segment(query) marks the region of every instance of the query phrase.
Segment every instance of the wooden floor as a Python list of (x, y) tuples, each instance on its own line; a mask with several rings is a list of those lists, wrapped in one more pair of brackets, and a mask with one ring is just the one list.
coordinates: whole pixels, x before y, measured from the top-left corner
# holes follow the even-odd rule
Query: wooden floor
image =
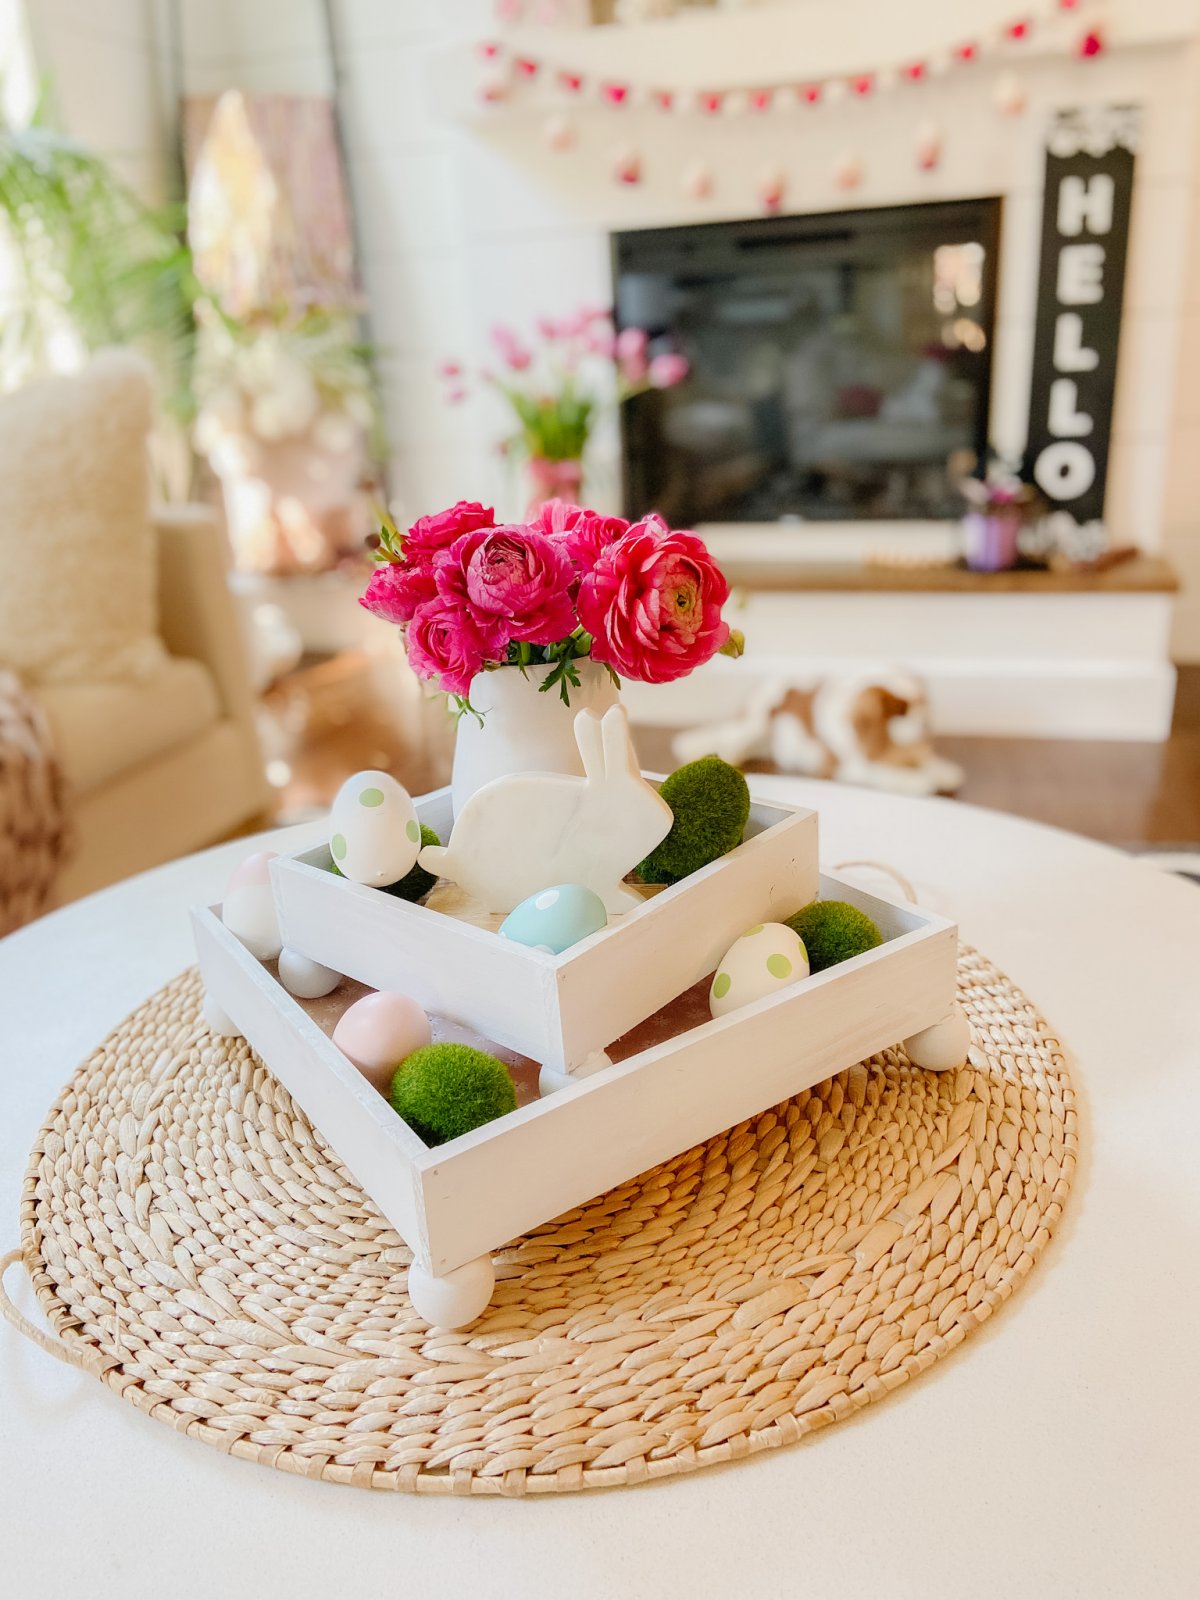
[[(1200, 667), (1182, 668), (1171, 739), (1161, 744), (1058, 740), (944, 737), (938, 744), (943, 753), (961, 764), (968, 775), (958, 798), (1060, 827), (1119, 845), (1200, 845)], [(294, 673), (273, 689), (265, 700), (263, 727), (282, 819), (290, 820), (327, 806), (346, 775), (366, 767), (382, 767), (416, 793), (448, 781), (454, 729), (434, 703), (415, 713), (411, 704), (399, 705), (388, 670), (364, 656), (348, 655)], [(643, 761), (649, 766), (670, 769), (669, 736), (658, 730), (642, 730), (637, 738)]]

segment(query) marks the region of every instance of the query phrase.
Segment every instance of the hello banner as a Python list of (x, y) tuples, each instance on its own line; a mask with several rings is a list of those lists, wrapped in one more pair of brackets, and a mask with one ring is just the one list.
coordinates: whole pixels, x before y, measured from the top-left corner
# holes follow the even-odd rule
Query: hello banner
[(1079, 523), (1102, 517), (1103, 511), (1136, 145), (1141, 111), (1131, 106), (1057, 112), (1048, 140), (1026, 470), (1054, 507), (1069, 512)]

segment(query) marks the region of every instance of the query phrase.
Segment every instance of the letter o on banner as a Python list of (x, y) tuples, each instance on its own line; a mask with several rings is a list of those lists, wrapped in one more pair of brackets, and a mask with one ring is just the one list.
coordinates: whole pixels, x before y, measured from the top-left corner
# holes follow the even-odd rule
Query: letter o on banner
[(1034, 463), (1033, 475), (1038, 485), (1049, 498), (1056, 501), (1069, 501), (1086, 493), (1093, 484), (1097, 467), (1092, 453), (1082, 444), (1072, 441), (1059, 441), (1049, 445), (1040, 452)]

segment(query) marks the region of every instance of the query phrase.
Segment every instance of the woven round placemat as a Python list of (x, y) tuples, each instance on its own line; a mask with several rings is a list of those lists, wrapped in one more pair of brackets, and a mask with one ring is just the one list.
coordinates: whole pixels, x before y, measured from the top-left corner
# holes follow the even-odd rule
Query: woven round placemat
[(1074, 1097), (1058, 1044), (1023, 995), (984, 958), (962, 953), (959, 986), (975, 1037), (970, 1066), (941, 1076), (913, 1069), (901, 1050), (888, 1050), (542, 1227), (499, 1255), (496, 1295), (484, 1316), (465, 1332), (432, 1332), (413, 1312), (404, 1287), (408, 1252), (290, 1099), (243, 1042), (213, 1038), (199, 1017), (200, 979), (184, 973), (129, 1017), (79, 1070), (50, 1115), (30, 1159), (22, 1207), (22, 1257), (56, 1336), (39, 1339), (154, 1416), (229, 1453), (312, 1478), (405, 1491), (518, 1494), (639, 1483), (792, 1442), (882, 1396), (954, 1348), (1014, 1290), (1045, 1246), (1071, 1184), (1077, 1139)]

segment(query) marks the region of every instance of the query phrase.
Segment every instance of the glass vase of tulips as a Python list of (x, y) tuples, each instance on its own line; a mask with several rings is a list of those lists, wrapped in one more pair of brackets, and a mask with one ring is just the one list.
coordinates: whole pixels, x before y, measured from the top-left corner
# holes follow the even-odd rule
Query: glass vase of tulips
[[(563, 319), (538, 318), (532, 338), (526, 338), (506, 324), (493, 327), (490, 337), (498, 359), (473, 375), (500, 395), (515, 418), (515, 430), (502, 441), (501, 448), (525, 459), (530, 489), (529, 516), (549, 499), (579, 500), (583, 486), (585, 453), (598, 415), (607, 401), (620, 402), (650, 388), (669, 389), (687, 377), (688, 360), (671, 349), (654, 349), (646, 329), (627, 327), (616, 333), (608, 310), (585, 306)], [(467, 398), (472, 374), (452, 360), (439, 368), (448, 403), (460, 403)]]

